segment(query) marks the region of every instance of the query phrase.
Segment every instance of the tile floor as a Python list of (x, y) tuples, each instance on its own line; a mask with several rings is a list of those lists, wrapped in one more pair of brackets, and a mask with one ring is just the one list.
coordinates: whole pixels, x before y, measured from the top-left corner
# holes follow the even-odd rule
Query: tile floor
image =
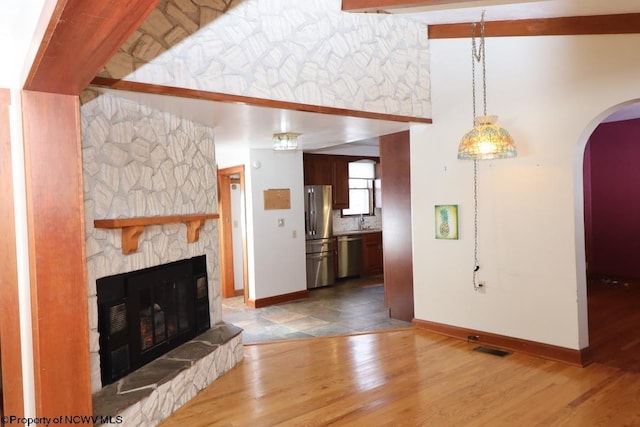
[(310, 298), (256, 309), (250, 308), (244, 305), (242, 296), (223, 299), (223, 320), (244, 329), (243, 340), (244, 344), (332, 335), (350, 334), (409, 327), (412, 323), (389, 318), (388, 310), (384, 305), (384, 296), (383, 277), (376, 276), (338, 281), (335, 285), (310, 290)]

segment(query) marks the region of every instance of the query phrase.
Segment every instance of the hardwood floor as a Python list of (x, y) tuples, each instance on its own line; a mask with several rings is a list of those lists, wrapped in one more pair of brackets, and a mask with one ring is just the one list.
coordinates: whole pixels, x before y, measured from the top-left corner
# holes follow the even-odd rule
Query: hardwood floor
[(309, 426), (342, 425), (383, 426), (606, 426), (640, 425), (640, 374), (597, 363), (581, 368), (515, 353), (503, 358), (473, 351), (475, 345), (414, 329), (350, 336), (328, 337), (246, 346), (244, 361), (220, 378), (164, 422), (162, 426)]
[(588, 286), (589, 330), (589, 342), (594, 354), (595, 361), (606, 365), (640, 373), (640, 279), (598, 277), (589, 279)]

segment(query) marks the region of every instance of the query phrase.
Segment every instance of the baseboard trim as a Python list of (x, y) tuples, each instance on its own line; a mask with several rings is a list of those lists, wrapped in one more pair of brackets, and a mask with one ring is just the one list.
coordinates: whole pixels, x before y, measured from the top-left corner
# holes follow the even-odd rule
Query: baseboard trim
[(449, 325), (417, 319), (412, 322), (415, 327), (449, 337), (467, 341), (469, 336), (477, 336), (476, 343), (488, 345), (502, 349), (523, 353), (542, 358), (566, 363), (577, 366), (583, 367), (588, 365), (593, 362), (592, 350), (588, 347), (584, 349), (577, 350), (506, 336)]
[(309, 290), (304, 290), (291, 293), (279, 295), (263, 298), (253, 300), (251, 299), (247, 300), (247, 305), (253, 308), (259, 308), (282, 303), (288, 302), (296, 300), (308, 298), (309, 294)]

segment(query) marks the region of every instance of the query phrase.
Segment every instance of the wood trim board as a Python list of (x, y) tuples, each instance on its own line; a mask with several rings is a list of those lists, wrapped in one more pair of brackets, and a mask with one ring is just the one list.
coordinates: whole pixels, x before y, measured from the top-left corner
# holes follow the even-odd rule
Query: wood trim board
[(78, 95), (88, 84), (91, 80), (112, 57), (157, 5), (160, 0), (95, 1), (79, 0), (59, 0), (56, 5), (51, 19), (48, 24), (24, 86), (26, 90)]
[[(640, 13), (563, 17), (555, 18), (514, 20), (492, 21), (485, 22), (485, 37), (547, 36), (556, 35), (627, 34), (640, 33)], [(473, 22), (463, 23), (430, 25), (427, 30), (429, 39), (464, 38), (469, 38), (472, 34)]]
[(583, 367), (588, 365), (593, 362), (593, 354), (589, 347), (580, 350), (576, 350), (522, 339), (465, 328), (433, 322), (417, 319), (413, 319), (412, 323), (416, 327), (453, 338), (469, 341), (469, 337), (476, 337), (470, 340), (479, 344), (477, 345), (486, 345), (496, 347), (500, 349), (513, 351), (523, 353), (542, 358), (566, 363), (577, 366)]
[(346, 12), (374, 12), (382, 9), (387, 10), (393, 10), (412, 7), (431, 6), (460, 3), (468, 3), (481, 0), (342, 0), (342, 10)]
[(304, 290), (291, 293), (279, 295), (247, 301), (247, 305), (253, 308), (257, 308), (266, 307), (272, 305), (279, 304), (292, 301), (301, 299), (305, 299), (309, 297), (309, 290)]
[(221, 102), (238, 103), (254, 106), (334, 115), (380, 120), (394, 121), (404, 123), (432, 123), (432, 119), (422, 117), (395, 115), (356, 110), (296, 103), (292, 102), (258, 98), (192, 89), (120, 80), (102, 77), (95, 77), (90, 86), (144, 93)]

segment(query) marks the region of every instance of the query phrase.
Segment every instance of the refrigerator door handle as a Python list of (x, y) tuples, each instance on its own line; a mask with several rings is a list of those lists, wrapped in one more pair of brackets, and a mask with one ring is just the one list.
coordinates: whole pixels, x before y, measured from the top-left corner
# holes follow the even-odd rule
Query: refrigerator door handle
[(311, 194), (311, 200), (310, 198), (311, 203), (310, 207), (311, 219), (311, 235), (314, 236), (317, 234), (317, 215), (316, 208), (317, 210), (316, 201), (317, 203), (316, 197), (317, 197), (313, 188), (311, 190), (310, 188)]
[(311, 235), (311, 221), (310, 217), (311, 201), (311, 189), (307, 189), (306, 194), (306, 199), (305, 220), (305, 232), (307, 235)]

